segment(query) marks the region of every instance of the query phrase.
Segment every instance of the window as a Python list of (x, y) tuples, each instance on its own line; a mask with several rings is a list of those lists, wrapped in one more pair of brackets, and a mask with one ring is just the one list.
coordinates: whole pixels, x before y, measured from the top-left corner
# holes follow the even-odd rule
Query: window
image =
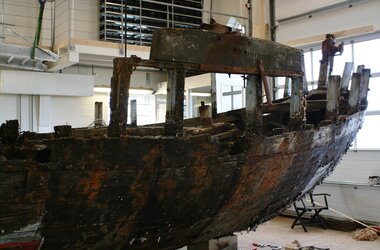
[(380, 51), (379, 49), (380, 45), (380, 39), (375, 39), (373, 40), (356, 43), (354, 45), (354, 52), (355, 66), (359, 65), (364, 64), (366, 68), (371, 68), (372, 73), (376, 72), (380, 72), (380, 63), (379, 65)]
[(245, 97), (244, 80), (242, 75), (232, 74), (233, 75), (223, 74), (216, 74), (217, 90), (217, 96), (220, 97), (220, 101), (218, 98), (217, 103), (218, 107), (217, 108), (218, 112), (225, 112), (230, 110), (239, 109), (245, 107)]
[(95, 114), (94, 125), (97, 126), (101, 126), (105, 125), (103, 123), (103, 102), (95, 102)]
[[(380, 141), (375, 138), (380, 138), (380, 132), (378, 129), (380, 126), (380, 98), (377, 96), (380, 91), (380, 66), (377, 62), (380, 57), (380, 39), (376, 38), (376, 39), (356, 43), (354, 39), (344, 46), (344, 51), (342, 55), (336, 55), (334, 62), (333, 75), (342, 75), (344, 68), (346, 62), (354, 62), (354, 71), (356, 71), (356, 66), (361, 65), (371, 69), (372, 78), (370, 80), (368, 98), (368, 106), (365, 121), (363, 127), (359, 132), (355, 141), (354, 146), (350, 149), (361, 150), (380, 150)], [(320, 62), (321, 56), (322, 58), (321, 50), (305, 49), (304, 57), (305, 61), (305, 72), (307, 80), (309, 84), (309, 90), (312, 83), (315, 89), (316, 88), (319, 75)], [(337, 43), (340, 43), (339, 38)]]

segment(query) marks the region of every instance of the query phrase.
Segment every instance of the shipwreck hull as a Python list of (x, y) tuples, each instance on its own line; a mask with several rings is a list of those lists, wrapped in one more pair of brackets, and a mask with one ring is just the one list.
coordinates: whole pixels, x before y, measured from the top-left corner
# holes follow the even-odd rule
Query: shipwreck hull
[[(36, 149), (33, 154), (36, 160), (19, 160), (0, 162), (0, 175), (3, 180), (13, 180), (7, 187), (8, 192), (1, 191), (1, 202), (6, 205), (1, 207), (3, 235), (24, 226), (40, 222), (38, 230), (44, 239), (43, 249), (170, 249), (202, 240), (223, 236), (235, 231), (245, 230), (273, 216), (280, 210), (307, 192), (331, 172), (351, 143), (363, 121), (364, 113), (357, 113), (340, 124), (332, 124), (315, 130), (291, 132), (276, 136), (241, 135), (233, 145), (226, 147), (227, 143), (207, 134), (180, 138), (166, 137), (159, 138), (130, 136), (122, 138), (87, 138), (66, 138), (45, 140), (33, 145), (24, 144), (24, 150)], [(4, 219), (4, 212), (12, 210), (14, 215)], [(21, 221), (20, 214), (26, 214)]]
[[(40, 241), (41, 249), (171, 249), (249, 229), (274, 216), (292, 202), (308, 193), (332, 171), (349, 147), (363, 123), (370, 72), (369, 68), (353, 74), (350, 91), (347, 78), (341, 83), (340, 76), (330, 76), (327, 89), (314, 90), (305, 96), (306, 83), (303, 79), (302, 54), (299, 50), (271, 42), (228, 34), (218, 34), (197, 30), (162, 29), (156, 32), (150, 61), (135, 57), (115, 59), (110, 98), (111, 118), (108, 128), (100, 128), (71, 130), (70, 126), (56, 126), (55, 133), (39, 134), (27, 132), (19, 135), (17, 121), (8, 121), (0, 127), (0, 237), (0, 248), (20, 247)], [(217, 114), (215, 84), (211, 86), (212, 111), (210, 116), (183, 120), (184, 87), (186, 72), (195, 73), (222, 72), (232, 74), (245, 74), (246, 86), (246, 108)], [(128, 92), (132, 72), (138, 67), (147, 67), (168, 71), (166, 121), (162, 124), (140, 127), (127, 128)], [(262, 85), (266, 86), (264, 91), (269, 95), (268, 83), (264, 80), (266, 76), (284, 76), (291, 79), (291, 97), (263, 103)], [(203, 42), (207, 43), (201, 56), (195, 54)], [(226, 46), (226, 57), (219, 51)], [(203, 112), (208, 108), (202, 104)], [(173, 48), (181, 53), (173, 53)], [(160, 50), (163, 45), (167, 50)]]

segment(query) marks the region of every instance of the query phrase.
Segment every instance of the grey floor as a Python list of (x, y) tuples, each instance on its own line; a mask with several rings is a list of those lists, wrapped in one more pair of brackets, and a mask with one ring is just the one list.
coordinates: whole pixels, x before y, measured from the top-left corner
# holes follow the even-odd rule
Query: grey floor
[[(238, 237), (238, 250), (250, 250), (254, 249), (252, 245), (254, 243), (264, 245), (269, 244), (279, 246), (284, 250), (287, 245), (296, 240), (300, 243), (302, 247), (311, 246), (322, 248), (328, 248), (331, 250), (380, 250), (380, 238), (374, 241), (358, 241), (352, 238), (350, 232), (345, 232), (334, 230), (324, 230), (321, 228), (311, 226), (307, 227), (308, 231), (307, 233), (304, 232), (301, 226), (297, 226), (293, 229), (290, 228), (293, 221), (293, 218), (281, 217), (277, 217), (258, 226), (257, 231), (243, 232), (235, 233)], [(272, 248), (266, 247), (264, 248), (258, 248), (258, 250), (269, 250)], [(188, 248), (184, 247), (177, 250), (185, 250)]]
[[(333, 250), (380, 250), (380, 241), (379, 237), (376, 241), (357, 241), (352, 238), (349, 232), (345, 232), (333, 230), (324, 230), (321, 228), (308, 226), (308, 233), (304, 232), (301, 226), (296, 226), (293, 230), (290, 227), (294, 219), (283, 217), (277, 217), (269, 221), (260, 225), (259, 225), (255, 232), (244, 232), (238, 233), (238, 250), (253, 250), (252, 243), (265, 244), (271, 243), (272, 244), (282, 246), (284, 250), (286, 248), (284, 247), (296, 239), (302, 246), (309, 246), (329, 248)], [(271, 249), (269, 248), (258, 248), (261, 249)]]

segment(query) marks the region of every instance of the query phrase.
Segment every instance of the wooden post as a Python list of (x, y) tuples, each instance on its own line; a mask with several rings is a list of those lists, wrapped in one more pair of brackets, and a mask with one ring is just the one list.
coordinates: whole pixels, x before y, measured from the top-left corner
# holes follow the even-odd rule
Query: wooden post
[(336, 121), (337, 117), (339, 113), (339, 107), (340, 89), (340, 85), (341, 77), (339, 76), (330, 76), (329, 79), (328, 87), (327, 92), (327, 98), (326, 115), (326, 119), (334, 121)]
[(305, 95), (309, 93), (307, 80), (306, 77), (306, 71), (305, 67), (304, 56), (302, 52), (301, 62), (302, 72), (304, 72), (302, 79), (302, 86), (303, 92)]
[(216, 80), (216, 75), (215, 73), (211, 73), (211, 98), (212, 114), (212, 118), (216, 118), (217, 114), (217, 104), (216, 95), (217, 91)]
[(330, 64), (328, 59), (327, 61), (321, 62), (320, 65), (320, 69), (318, 83), (318, 89), (325, 88), (326, 88), (326, 84), (328, 79), (328, 73), (330, 68)]
[(371, 70), (369, 69), (363, 69), (362, 71), (363, 81), (362, 79), (362, 84), (360, 88), (359, 104), (359, 108), (360, 110), (364, 110), (367, 108), (368, 104), (367, 97), (369, 89), (369, 79), (371, 76)]
[(306, 107), (305, 106), (303, 92), (303, 84), (301, 83), (302, 79), (303, 78), (294, 77), (296, 78), (292, 78), (291, 100), (290, 101), (290, 114), (289, 129), (292, 130), (300, 130), (304, 128), (306, 122), (305, 111)]
[(291, 86), (290, 88), (291, 84), (291, 78), (287, 77), (285, 79), (284, 96), (283, 94), (284, 99), (286, 97), (290, 97), (291, 93), (290, 94)]
[(108, 137), (118, 137), (126, 131), (127, 120), (128, 112), (128, 103), (130, 83), (131, 75), (134, 69), (133, 63), (128, 60), (122, 60), (118, 58), (114, 60), (114, 65), (113, 76), (111, 80), (110, 106), (111, 112), (110, 119), (110, 123), (108, 127)]
[(262, 116), (262, 86), (260, 76), (256, 75), (248, 75), (247, 79), (246, 94), (246, 114), (247, 128), (256, 134), (262, 134), (262, 121), (263, 123)]
[(353, 62), (346, 62), (345, 65), (341, 81), (340, 86), (342, 92), (347, 92), (348, 90), (349, 81), (350, 81), (353, 69)]
[(131, 100), (130, 105), (131, 105), (130, 109), (131, 113), (131, 125), (132, 127), (136, 127), (137, 125), (137, 101), (135, 100)]
[(183, 126), (184, 95), (185, 73), (183, 69), (170, 69), (168, 71), (167, 94), (167, 100), (166, 117), (165, 126), (164, 130), (166, 135), (176, 136), (180, 136), (182, 132)]
[(360, 94), (360, 90), (362, 83), (362, 74), (360, 73), (353, 73), (352, 78), (351, 84), (351, 88), (349, 94), (349, 101), (348, 99), (349, 105), (349, 115), (358, 111), (358, 107)]

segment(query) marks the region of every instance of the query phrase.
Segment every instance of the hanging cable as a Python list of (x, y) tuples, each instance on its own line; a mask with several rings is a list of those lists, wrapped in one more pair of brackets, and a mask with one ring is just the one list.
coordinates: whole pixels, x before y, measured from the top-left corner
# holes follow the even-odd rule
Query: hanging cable
[(35, 57), (36, 46), (37, 47), (38, 47), (40, 39), (41, 31), (42, 28), (43, 14), (46, 1), (47, 0), (38, 0), (39, 4), (39, 12), (37, 28), (36, 32), (32, 49), (31, 55), (31, 59), (34, 59)]

